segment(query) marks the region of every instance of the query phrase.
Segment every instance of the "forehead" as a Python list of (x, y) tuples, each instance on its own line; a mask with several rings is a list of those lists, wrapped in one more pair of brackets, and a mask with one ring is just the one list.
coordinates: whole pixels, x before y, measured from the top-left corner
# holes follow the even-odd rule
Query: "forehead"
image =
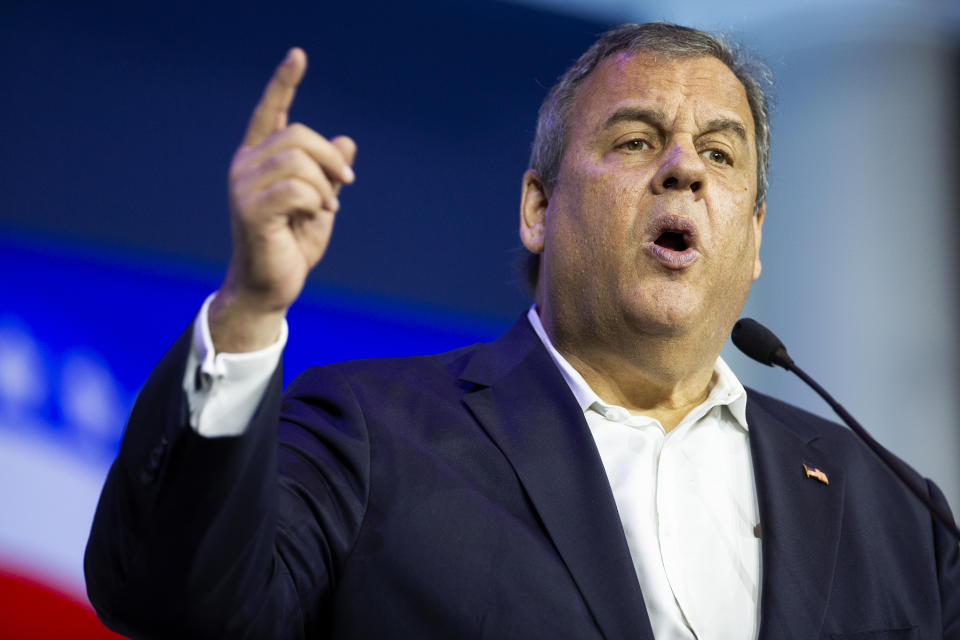
[(733, 118), (741, 120), (752, 141), (754, 123), (743, 85), (723, 62), (713, 57), (673, 58), (646, 52), (634, 53), (621, 52), (605, 59), (585, 80), (573, 102), (569, 121), (573, 130), (591, 127), (617, 110), (626, 106), (660, 110), (670, 122), (685, 117), (697, 124), (720, 118)]

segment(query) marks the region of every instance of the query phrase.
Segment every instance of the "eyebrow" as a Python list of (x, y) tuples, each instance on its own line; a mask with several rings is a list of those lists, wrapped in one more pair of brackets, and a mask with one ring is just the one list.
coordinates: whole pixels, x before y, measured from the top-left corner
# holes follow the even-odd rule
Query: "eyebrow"
[(666, 118), (662, 111), (655, 109), (648, 109), (628, 107), (624, 107), (613, 113), (604, 123), (600, 129), (605, 130), (621, 122), (627, 121), (631, 122), (640, 121), (650, 124), (662, 131), (666, 129)]
[[(602, 125), (601, 130), (605, 130), (621, 122), (632, 122), (639, 121), (647, 123), (657, 128), (662, 132), (667, 128), (665, 116), (662, 111), (655, 109), (649, 109), (626, 107), (617, 110)], [(743, 124), (738, 120), (730, 118), (718, 118), (708, 122), (705, 129), (700, 135), (723, 131), (729, 131), (745, 142), (747, 142), (747, 133)]]
[(710, 133), (723, 131), (727, 131), (731, 132), (741, 139), (742, 142), (747, 142), (747, 134), (744, 125), (738, 120), (727, 118), (720, 118), (709, 121), (703, 133)]

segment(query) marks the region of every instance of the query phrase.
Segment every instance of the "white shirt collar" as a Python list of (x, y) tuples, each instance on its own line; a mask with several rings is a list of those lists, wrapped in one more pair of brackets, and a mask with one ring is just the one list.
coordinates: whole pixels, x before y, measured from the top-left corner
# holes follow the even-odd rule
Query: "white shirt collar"
[[(748, 429), (745, 412), (747, 395), (744, 388), (736, 376), (722, 358), (718, 357), (714, 367), (716, 382), (705, 401), (695, 411), (702, 408), (703, 413), (715, 406), (727, 406), (731, 414), (744, 429)], [(539, 318), (534, 305), (527, 312), (528, 321), (558, 367), (582, 411), (586, 412), (594, 403), (604, 406), (611, 406), (597, 395), (580, 374), (553, 346)]]

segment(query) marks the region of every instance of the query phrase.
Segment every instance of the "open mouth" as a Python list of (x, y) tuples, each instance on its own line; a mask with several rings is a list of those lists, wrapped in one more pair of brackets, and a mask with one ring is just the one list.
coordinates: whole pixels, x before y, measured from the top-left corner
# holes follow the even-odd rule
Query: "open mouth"
[(698, 231), (696, 225), (690, 218), (672, 214), (658, 216), (652, 221), (649, 230), (647, 249), (648, 253), (663, 266), (670, 269), (683, 269), (694, 263), (700, 256), (697, 246)]
[(682, 252), (686, 250), (689, 246), (684, 233), (676, 231), (667, 231), (659, 235), (655, 241), (656, 245), (673, 251)]

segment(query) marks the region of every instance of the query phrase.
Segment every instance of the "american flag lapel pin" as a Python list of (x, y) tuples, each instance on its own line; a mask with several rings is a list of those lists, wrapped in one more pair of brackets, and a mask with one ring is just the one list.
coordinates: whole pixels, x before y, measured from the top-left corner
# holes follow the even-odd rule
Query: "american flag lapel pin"
[(809, 467), (805, 464), (803, 464), (804, 471), (807, 478), (813, 478), (821, 482), (826, 485), (829, 485), (829, 480), (827, 474), (818, 468), (814, 467), (813, 468)]

